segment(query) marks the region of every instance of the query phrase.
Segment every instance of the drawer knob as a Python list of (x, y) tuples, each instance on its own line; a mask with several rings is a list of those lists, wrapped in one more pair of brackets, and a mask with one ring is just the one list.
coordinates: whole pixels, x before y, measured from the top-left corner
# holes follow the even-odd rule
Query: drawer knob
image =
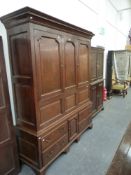
[(48, 143), (49, 143), (50, 140), (48, 139), (43, 138), (42, 141)]

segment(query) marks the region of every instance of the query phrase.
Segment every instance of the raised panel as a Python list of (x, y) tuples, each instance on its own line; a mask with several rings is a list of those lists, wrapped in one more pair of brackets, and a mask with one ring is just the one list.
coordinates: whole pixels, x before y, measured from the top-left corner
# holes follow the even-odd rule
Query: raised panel
[(93, 106), (90, 105), (88, 106), (79, 112), (79, 122), (80, 122), (88, 118), (90, 118), (91, 112), (91, 107)]
[(97, 86), (97, 106), (98, 108), (102, 106), (103, 102), (103, 83), (99, 83)]
[[(14, 85), (15, 91), (15, 98), (16, 106), (17, 116), (18, 120), (20, 120), (22, 122), (31, 126), (34, 126), (35, 124), (35, 110), (34, 106), (33, 91), (31, 87), (26, 85), (16, 84)], [(18, 121), (16, 121), (18, 122), (20, 121)]]
[(69, 42), (68, 41), (65, 45), (65, 53), (64, 51), (65, 59), (65, 86), (67, 87), (71, 86), (75, 84), (75, 47), (73, 43)]
[(60, 116), (62, 113), (62, 104), (61, 100), (56, 100), (58, 101), (55, 101), (44, 106), (40, 109), (40, 121), (41, 125), (47, 123), (45, 122), (50, 122), (55, 120), (55, 118)]
[(49, 149), (45, 152), (42, 153), (42, 158), (43, 164), (44, 166), (51, 162), (61, 153), (65, 146), (67, 146), (68, 142), (68, 135), (63, 136), (61, 139), (60, 139), (56, 142), (58, 143), (56, 143)]
[(79, 47), (79, 84), (80, 84), (84, 83), (88, 81), (88, 66), (89, 52), (87, 45), (83, 44), (80, 44)]
[(89, 100), (89, 89), (88, 88), (80, 91), (79, 90), (78, 97), (78, 102), (81, 103)]
[(37, 145), (35, 144), (35, 140), (33, 143), (33, 141), (31, 142), (27, 140), (27, 137), (26, 140), (22, 138), (19, 137), (18, 139), (19, 147), (19, 153), (20, 157), (23, 157), (32, 163), (37, 165), (38, 164), (38, 160)]
[(92, 81), (96, 79), (97, 77), (97, 51), (94, 49), (92, 49), (90, 63), (90, 74), (91, 72), (90, 76)]
[(71, 95), (65, 98), (65, 110), (68, 110), (74, 107), (75, 107), (76, 103), (76, 95), (74, 94), (72, 95)]
[(70, 140), (74, 139), (78, 132), (78, 116), (76, 115), (74, 116), (70, 119), (69, 120), (69, 140), (72, 141)]
[(61, 89), (61, 75), (60, 64), (61, 66), (60, 59), (60, 48), (59, 44), (56, 39), (57, 38), (52, 38), (44, 36), (42, 36), (39, 40), (39, 48), (40, 64), (38, 68), (40, 72), (41, 82), (40, 81), (41, 91), (41, 95), (43, 94), (52, 92), (57, 91)]
[(10, 130), (7, 116), (7, 112), (5, 111), (0, 111), (0, 145), (4, 143), (5, 142), (7, 142), (10, 138), (11, 140), (10, 136), (11, 138), (10, 134), (9, 130)]
[(91, 87), (91, 98), (93, 105), (92, 103), (92, 108), (94, 112), (97, 108), (97, 85), (95, 85)]
[(102, 78), (103, 76), (103, 53), (98, 51), (97, 62), (97, 76), (98, 78)]
[(83, 121), (79, 123), (79, 133), (80, 133), (86, 130), (88, 127), (91, 121), (90, 119), (84, 119), (86, 120), (81, 120)]
[(58, 127), (54, 129), (52, 129), (51, 132), (49, 131), (50, 132), (46, 135), (45, 133), (44, 136), (42, 136), (42, 149), (43, 151), (52, 145), (56, 142), (66, 134), (68, 134), (68, 129), (67, 122), (64, 123)]
[(4, 92), (3, 89), (3, 82), (1, 76), (0, 79), (0, 108), (5, 106)]
[(13, 173), (13, 172), (15, 169), (14, 154), (14, 146), (13, 148), (12, 144), (8, 145), (4, 145), (4, 150), (3, 147), (0, 147), (0, 161), (1, 159), (0, 164), (0, 173), (1, 175), (5, 175)]
[(28, 38), (28, 34), (27, 32), (23, 32), (18, 34), (10, 37), (11, 41), (10, 39), (11, 43), (11, 48), (12, 46), (11, 50), (12, 60), (12, 65), (13, 69), (12, 70), (14, 75), (31, 75), (32, 73), (31, 64), (30, 51), (30, 47), (29, 42), (30, 42)]

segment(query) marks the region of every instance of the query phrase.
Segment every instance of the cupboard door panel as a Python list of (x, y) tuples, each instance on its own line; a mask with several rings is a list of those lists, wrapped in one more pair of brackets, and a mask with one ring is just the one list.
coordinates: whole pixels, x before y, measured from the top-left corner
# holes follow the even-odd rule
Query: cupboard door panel
[(91, 99), (93, 104), (92, 105), (92, 109), (94, 113), (97, 109), (97, 85), (95, 85), (91, 87)]
[(47, 38), (45, 37), (41, 39), (40, 44), (40, 48), (41, 66), (41, 71), (42, 87), (42, 94), (47, 93), (60, 89), (60, 63), (59, 50), (59, 46), (55, 39), (51, 38)]
[(75, 48), (74, 44), (70, 42), (66, 42), (65, 47), (65, 86), (68, 87), (75, 85)]
[(95, 81), (97, 78), (97, 50), (95, 48), (91, 48), (91, 52), (90, 61), (90, 75), (91, 81)]
[(89, 89), (87, 88), (83, 90), (81, 90), (79, 91), (78, 96), (78, 101), (79, 103), (83, 103), (89, 100)]
[(97, 108), (100, 108), (103, 104), (103, 83), (99, 83), (97, 86)]
[(43, 32), (39, 32), (39, 35), (40, 37), (36, 39), (36, 46), (35, 46), (37, 58), (36, 56), (37, 64), (38, 81), (40, 90), (40, 96), (51, 93), (54, 93), (61, 90), (61, 67), (60, 44), (56, 35), (50, 35), (47, 33)]
[(89, 55), (88, 46), (85, 44), (80, 44), (79, 47), (79, 84), (82, 84), (88, 82), (88, 63)]
[(41, 125), (46, 125), (47, 127), (47, 123), (51, 123), (55, 121), (57, 117), (57, 120), (62, 114), (62, 101), (58, 99), (57, 101), (53, 101), (46, 105), (41, 107), (40, 110), (40, 125), (43, 126)]
[(45, 133), (42, 137), (41, 143), (42, 145), (42, 151), (44, 151), (50, 147), (56, 142), (60, 139), (66, 134), (67, 136), (68, 132), (68, 127), (67, 122), (63, 123), (61, 125), (54, 129), (51, 129), (51, 133), (50, 130), (47, 135)]
[(74, 94), (67, 96), (65, 99), (65, 110), (69, 110), (74, 107), (76, 106), (76, 94)]
[(103, 76), (103, 56), (104, 58), (103, 53), (104, 52), (98, 51), (97, 62), (97, 76), (98, 78), (102, 78)]
[(77, 115), (73, 116), (73, 117), (69, 119), (69, 141), (73, 140), (75, 137), (76, 135), (77, 137), (78, 131), (78, 116)]

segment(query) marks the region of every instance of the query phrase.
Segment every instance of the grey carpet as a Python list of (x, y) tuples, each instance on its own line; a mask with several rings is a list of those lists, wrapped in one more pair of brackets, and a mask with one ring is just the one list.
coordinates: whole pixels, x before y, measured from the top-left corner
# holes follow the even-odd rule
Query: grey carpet
[[(104, 104), (104, 111), (100, 112), (93, 120), (93, 129), (91, 130), (87, 130), (81, 137), (79, 142), (77, 143), (73, 143), (71, 147), (70, 146), (70, 150), (67, 154), (63, 154), (52, 163), (46, 172), (46, 175), (105, 175), (109, 166), (111, 162), (124, 133), (131, 119), (130, 115), (131, 111), (131, 89), (128, 90), (128, 95), (124, 98), (121, 96), (115, 96), (110, 100), (106, 101)], [(33, 171), (28, 167), (24, 165), (20, 174), (18, 175), (34, 175)]]

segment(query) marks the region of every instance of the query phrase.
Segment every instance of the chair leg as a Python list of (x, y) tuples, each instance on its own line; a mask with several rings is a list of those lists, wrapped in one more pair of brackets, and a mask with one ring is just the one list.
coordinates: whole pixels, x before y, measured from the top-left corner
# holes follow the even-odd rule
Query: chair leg
[(122, 91), (123, 99), (125, 97), (125, 93), (124, 90)]

